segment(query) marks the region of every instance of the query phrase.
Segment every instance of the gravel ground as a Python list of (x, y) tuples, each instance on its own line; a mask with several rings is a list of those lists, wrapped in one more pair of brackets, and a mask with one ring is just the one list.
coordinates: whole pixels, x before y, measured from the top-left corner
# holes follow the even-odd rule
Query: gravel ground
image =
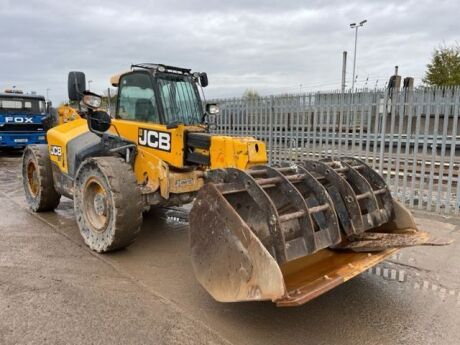
[(417, 221), (421, 227), (440, 236), (453, 238), (457, 241), (449, 247), (420, 247), (405, 249), (387, 261), (305, 305), (297, 308), (277, 308), (270, 302), (225, 304), (215, 302), (199, 285), (193, 275), (189, 258), (187, 225), (170, 219), (162, 212), (151, 212), (147, 215), (139, 238), (131, 247), (112, 254), (98, 255), (87, 249), (78, 232), (73, 215), (73, 203), (65, 198), (56, 212), (34, 215), (27, 210), (22, 190), (19, 167), (20, 156), (0, 157), (0, 344), (308, 344), (457, 344), (460, 337), (460, 219), (415, 212)]

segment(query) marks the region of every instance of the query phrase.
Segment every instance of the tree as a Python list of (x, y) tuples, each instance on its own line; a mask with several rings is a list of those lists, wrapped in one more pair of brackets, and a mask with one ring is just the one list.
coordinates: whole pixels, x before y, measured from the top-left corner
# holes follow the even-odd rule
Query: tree
[[(116, 106), (117, 98), (117, 91), (114, 89), (110, 89), (110, 98), (109, 95), (109, 89), (103, 91), (102, 97), (101, 108), (108, 110), (109, 112), (113, 112)], [(110, 105), (110, 110), (109, 107), (109, 103)]]
[(255, 89), (251, 88), (250, 89), (246, 89), (246, 90), (243, 94), (243, 99), (250, 100), (254, 100), (260, 98), (259, 94), (258, 93)]
[(460, 85), (460, 45), (449, 47), (442, 47), (434, 51), (432, 58), (431, 63), (427, 64), (427, 70), (423, 82), (429, 86), (447, 86)]

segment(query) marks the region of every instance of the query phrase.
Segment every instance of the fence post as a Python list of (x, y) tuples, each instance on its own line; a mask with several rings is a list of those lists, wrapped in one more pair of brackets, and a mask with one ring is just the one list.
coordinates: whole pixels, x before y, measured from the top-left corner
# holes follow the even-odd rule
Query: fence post
[(384, 165), (385, 141), (386, 126), (387, 116), (387, 107), (388, 95), (389, 91), (385, 90), (385, 93), (383, 103), (383, 112), (381, 113), (381, 117), (379, 112), (379, 119), (380, 117), (381, 118), (381, 122), (380, 135), (381, 135), (380, 142), (379, 165), (379, 173), (384, 177), (384, 173), (383, 169)]
[[(449, 168), (447, 184), (447, 189), (446, 193), (447, 197), (447, 202), (445, 212), (448, 213), (452, 212), (457, 215), (459, 211), (460, 205), (460, 172), (458, 166), (456, 170), (457, 179), (454, 180), (454, 167), (455, 163), (454, 161), (456, 154), (456, 150), (457, 144), (460, 144), (458, 141), (457, 131), (459, 118), (460, 106), (460, 88), (456, 87), (453, 92), (453, 104), (451, 142), (450, 149)], [(457, 188), (455, 194), (455, 188), (452, 184), (456, 181)], [(451, 201), (452, 196), (452, 192), (454, 192), (453, 200)], [(454, 208), (451, 212), (451, 205)]]
[(269, 164), (273, 164), (273, 127), (274, 107), (274, 96), (270, 96), (269, 107), (270, 105), (269, 120)]

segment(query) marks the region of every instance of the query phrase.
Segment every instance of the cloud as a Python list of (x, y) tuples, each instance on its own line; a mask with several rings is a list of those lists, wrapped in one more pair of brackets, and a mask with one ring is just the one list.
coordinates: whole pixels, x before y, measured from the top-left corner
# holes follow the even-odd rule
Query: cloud
[(454, 43), (460, 28), (457, 17), (460, 7), (457, 1), (327, 1), (259, 1), (249, 0), (205, 1), (189, 0), (149, 1), (145, 0), (77, 1), (60, 0), (22, 1), (3, 0), (0, 6), (0, 88), (16, 85), (28, 91), (33, 90), (44, 93), (48, 87), (54, 103), (66, 100), (66, 81), (68, 70), (84, 70), (94, 89), (100, 92), (109, 86), (109, 75), (128, 69), (132, 62), (158, 62), (187, 67), (208, 72), (211, 84), (206, 91), (208, 97), (240, 96), (246, 88), (255, 87), (262, 94), (299, 91), (301, 83), (303, 90), (340, 88), (342, 50), (349, 51), (348, 81), (351, 82), (354, 35), (348, 24), (365, 18), (369, 21), (359, 32), (357, 63), (358, 87), (366, 80), (373, 86), (377, 81), (381, 87), (391, 74), (395, 65), (399, 65), (401, 74), (414, 76), (419, 82), (434, 48), (444, 43)]

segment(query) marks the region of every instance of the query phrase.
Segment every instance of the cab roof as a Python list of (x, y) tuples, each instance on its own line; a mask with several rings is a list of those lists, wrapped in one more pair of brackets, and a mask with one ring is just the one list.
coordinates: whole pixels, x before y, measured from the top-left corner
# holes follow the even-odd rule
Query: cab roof
[(131, 70), (127, 71), (114, 75), (110, 78), (110, 82), (113, 87), (118, 87), (120, 77), (125, 74), (133, 70), (145, 69), (147, 70), (163, 72), (170, 73), (186, 75), (191, 75), (191, 69), (184, 68), (166, 65), (162, 64), (150, 63), (139, 63), (131, 65)]
[(8, 93), (0, 92), (0, 97), (5, 98), (13, 98), (32, 99), (45, 100), (44, 96), (38, 95), (26, 94), (12, 93)]

